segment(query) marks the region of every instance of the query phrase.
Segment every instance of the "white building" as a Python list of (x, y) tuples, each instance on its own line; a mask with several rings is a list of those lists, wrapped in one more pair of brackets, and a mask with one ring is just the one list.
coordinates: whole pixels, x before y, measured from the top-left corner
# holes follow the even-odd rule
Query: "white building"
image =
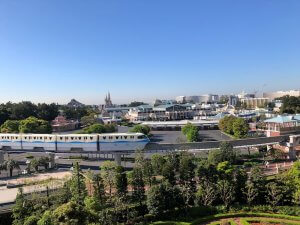
[(287, 91), (283, 91), (271, 92), (263, 93), (263, 97), (265, 98), (269, 98), (270, 100), (274, 100), (275, 98), (279, 98), (287, 95), (292, 96), (299, 97), (300, 95), (300, 90), (291, 90)]

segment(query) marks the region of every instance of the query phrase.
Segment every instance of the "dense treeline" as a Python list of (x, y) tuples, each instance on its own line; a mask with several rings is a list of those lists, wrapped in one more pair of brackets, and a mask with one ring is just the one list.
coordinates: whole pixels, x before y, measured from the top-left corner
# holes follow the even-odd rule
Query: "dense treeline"
[(53, 103), (51, 104), (37, 104), (37, 105), (27, 101), (22, 101), (24, 102), (17, 103), (13, 103), (9, 102), (5, 104), (1, 104), (0, 107), (0, 125), (1, 125), (7, 120), (23, 120), (28, 118), (29, 117), (34, 117), (48, 121), (52, 120), (58, 115), (59, 111), (59, 106)]
[(0, 132), (3, 133), (32, 133), (41, 134), (45, 133), (47, 134), (52, 132), (52, 128), (49, 122), (45, 120), (36, 118), (37, 117), (28, 117), (27, 119), (19, 120), (6, 120), (0, 127)]
[(300, 113), (300, 97), (290, 96), (285, 96), (281, 98), (278, 98), (282, 101), (282, 105), (280, 109), (280, 112), (283, 113), (293, 114)]
[(51, 130), (50, 122), (61, 113), (68, 119), (81, 120), (83, 126), (88, 126), (98, 122), (96, 118), (97, 111), (94, 109), (88, 106), (77, 107), (77, 108), (67, 106), (63, 106), (52, 103), (53, 104), (34, 104), (28, 101), (24, 101), (19, 103), (13, 103), (9, 102), (5, 104), (0, 104), (0, 132), (5, 133), (51, 133), (52, 129)]
[(75, 108), (73, 107), (55, 104), (56, 103), (48, 104), (44, 103), (40, 104), (35, 104), (28, 101), (24, 101), (19, 103), (13, 103), (9, 102), (5, 104), (0, 104), (0, 126), (7, 120), (23, 120), (29, 117), (35, 117), (43, 120), (50, 121), (54, 119), (58, 116), (60, 111), (65, 115), (67, 119), (74, 119), (79, 120), (85, 116), (89, 116), (93, 117), (97, 112), (89, 106), (84, 106)]
[(101, 124), (97, 123), (92, 125), (91, 125), (85, 128), (84, 129), (77, 132), (79, 134), (95, 134), (108, 133), (112, 133), (117, 131), (117, 126), (114, 124)]
[(266, 205), (271, 208), (284, 205), (288, 206), (300, 204), (300, 162), (296, 162), (288, 172), (282, 173), (271, 179), (266, 179), (260, 167), (252, 167), (249, 172), (243, 167), (235, 164), (237, 156), (229, 144), (225, 142), (217, 152), (212, 151), (207, 159), (200, 159), (191, 154), (184, 152), (177, 154), (171, 154), (164, 156), (156, 154), (152, 156), (151, 160), (145, 158), (141, 152), (136, 153), (134, 168), (127, 173), (122, 166), (118, 166), (113, 162), (108, 161), (103, 163), (99, 174), (88, 172), (84, 173), (80, 170), (79, 165), (75, 164), (72, 177), (60, 190), (44, 196), (37, 196), (25, 197), (21, 190), (17, 197), (16, 204), (13, 210), (14, 224), (50, 225), (63, 224), (87, 224), (91, 225), (102, 224), (132, 224), (144, 221), (172, 218), (177, 218), (181, 216), (187, 216), (195, 206), (202, 207), (201, 213), (207, 212), (211, 213), (214, 206), (223, 206), (223, 210), (227, 210), (236, 205), (245, 205), (253, 207), (257, 205)]

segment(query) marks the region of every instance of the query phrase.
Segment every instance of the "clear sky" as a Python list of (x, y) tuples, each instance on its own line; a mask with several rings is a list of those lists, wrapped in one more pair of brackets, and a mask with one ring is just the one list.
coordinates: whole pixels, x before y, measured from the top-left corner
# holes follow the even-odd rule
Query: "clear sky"
[(179, 95), (193, 95), (209, 93), (236, 93), (244, 90), (248, 92), (262, 91), (263, 86), (265, 91), (300, 89), (300, 0), (294, 0), (131, 0), (0, 0), (0, 102), (28, 100), (35, 102), (53, 102), (66, 103), (72, 98), (88, 104), (103, 104), (106, 91), (111, 91), (113, 103), (123, 103), (135, 100), (149, 101), (156, 98), (173, 98)]

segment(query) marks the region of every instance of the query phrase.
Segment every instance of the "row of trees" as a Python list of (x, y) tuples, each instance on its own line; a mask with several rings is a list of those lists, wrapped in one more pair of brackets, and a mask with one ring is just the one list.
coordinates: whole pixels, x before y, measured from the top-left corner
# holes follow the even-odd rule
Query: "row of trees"
[(27, 119), (19, 120), (7, 120), (1, 125), (0, 130), (1, 133), (50, 133), (52, 132), (52, 128), (49, 122), (45, 120), (36, 118), (37, 117), (28, 117)]
[(43, 120), (50, 121), (54, 119), (59, 113), (59, 107), (58, 105), (53, 103), (51, 104), (37, 104), (37, 105), (27, 101), (22, 102), (18, 103), (13, 103), (9, 102), (5, 104), (1, 104), (0, 107), (0, 125), (4, 123), (7, 120), (23, 120), (29, 117), (36, 117)]
[[(29, 101), (25, 101), (18, 103), (13, 103), (9, 102), (5, 104), (0, 104), (0, 125), (2, 125), (5, 121), (10, 120), (23, 120), (29, 117), (35, 117), (42, 120), (51, 121), (57, 117), (62, 110), (67, 119), (72, 119), (79, 120), (83, 117), (84, 122), (89, 123), (91, 119), (94, 119), (94, 115), (99, 112), (98, 111), (89, 106), (75, 107), (66, 106), (62, 105), (58, 105), (54, 103), (50, 104), (43, 103), (41, 104), (35, 104)], [(86, 125), (91, 125), (90, 123)]]
[(104, 133), (112, 133), (117, 131), (117, 126), (114, 124), (101, 124), (98, 123), (91, 125), (78, 132), (78, 133), (83, 134), (88, 134), (99, 133), (97, 134)]
[[(33, 171), (38, 172), (39, 170), (39, 166), (43, 166), (45, 170), (48, 170), (49, 168), (50, 157), (43, 156), (39, 158), (30, 157), (28, 158), (30, 161), (26, 169), (28, 173), (31, 173)], [(13, 175), (13, 171), (16, 170), (20, 170), (20, 166), (18, 162), (19, 161), (14, 160), (9, 158), (10, 159), (8, 159), (2, 163), (0, 163), (0, 175), (2, 171), (9, 171), (9, 174), (11, 178)]]
[(247, 137), (247, 135), (249, 130), (249, 126), (246, 121), (242, 118), (240, 118), (232, 116), (226, 116), (220, 120), (219, 123), (219, 129), (224, 132), (228, 134), (232, 135), (237, 138), (242, 138)]

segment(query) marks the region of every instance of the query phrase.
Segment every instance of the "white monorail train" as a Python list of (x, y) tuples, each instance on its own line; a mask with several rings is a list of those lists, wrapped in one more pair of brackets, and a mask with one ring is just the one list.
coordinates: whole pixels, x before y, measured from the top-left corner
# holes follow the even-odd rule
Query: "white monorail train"
[(95, 134), (69, 134), (65, 135), (43, 134), (18, 134), (0, 133), (0, 149), (27, 150), (36, 150), (55, 151), (57, 152), (62, 151), (66, 151), (79, 150), (92, 152), (93, 151), (130, 151), (139, 149), (143, 149), (149, 141), (148, 137), (141, 133), (117, 133)]

